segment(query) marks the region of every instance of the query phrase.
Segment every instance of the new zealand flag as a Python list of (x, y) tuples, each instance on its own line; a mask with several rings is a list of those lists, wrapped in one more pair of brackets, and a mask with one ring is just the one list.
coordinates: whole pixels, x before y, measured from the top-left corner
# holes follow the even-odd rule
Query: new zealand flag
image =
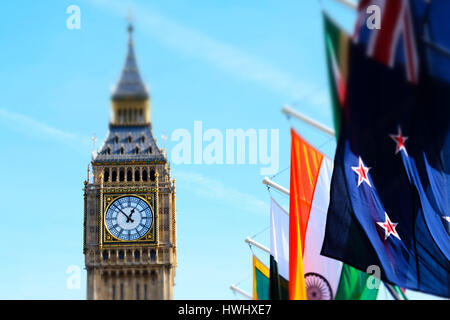
[[(450, 15), (450, 1), (436, 0), (430, 2), (401, 0), (386, 0), (383, 5), (381, 29), (374, 32), (359, 22), (350, 51), (350, 64), (345, 105), (342, 111), (341, 126), (331, 186), (331, 197), (322, 254), (342, 261), (364, 271), (372, 264), (380, 267), (382, 280), (406, 288), (445, 297), (450, 296), (450, 74), (441, 71), (450, 69), (450, 35), (447, 22)], [(370, 5), (371, 1), (361, 1), (362, 5)]]

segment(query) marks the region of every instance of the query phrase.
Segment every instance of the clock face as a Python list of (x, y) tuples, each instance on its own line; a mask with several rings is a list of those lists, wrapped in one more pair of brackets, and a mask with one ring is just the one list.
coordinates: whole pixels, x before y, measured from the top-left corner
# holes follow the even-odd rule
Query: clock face
[(110, 233), (117, 238), (123, 240), (135, 240), (141, 238), (147, 233), (151, 226), (153, 221), (153, 214), (151, 209), (147, 203), (138, 197), (132, 196), (125, 196), (115, 200), (109, 207), (105, 217), (106, 225)]

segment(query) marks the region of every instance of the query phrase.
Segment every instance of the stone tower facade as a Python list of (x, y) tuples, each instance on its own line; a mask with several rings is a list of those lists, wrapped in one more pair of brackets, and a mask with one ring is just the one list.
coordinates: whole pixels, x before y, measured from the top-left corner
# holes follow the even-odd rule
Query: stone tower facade
[(131, 23), (128, 28), (129, 36), (128, 51), (124, 68), (119, 82), (113, 92), (111, 100), (111, 118), (107, 137), (100, 149), (92, 155), (92, 173), (88, 168), (88, 179), (84, 184), (84, 245), (83, 249), (87, 274), (87, 299), (173, 299), (174, 276), (177, 264), (176, 250), (175, 180), (171, 180), (170, 169), (165, 153), (159, 149), (153, 136), (150, 109), (150, 96), (141, 79), (135, 58), (132, 34), (133, 28)]

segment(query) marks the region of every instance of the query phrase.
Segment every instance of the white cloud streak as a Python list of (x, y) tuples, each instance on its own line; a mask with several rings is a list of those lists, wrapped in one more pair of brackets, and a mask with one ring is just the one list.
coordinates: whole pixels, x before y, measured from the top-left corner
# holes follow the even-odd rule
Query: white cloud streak
[(269, 205), (265, 202), (258, 199), (252, 195), (240, 191), (234, 188), (226, 186), (220, 181), (210, 178), (198, 173), (182, 171), (176, 171), (177, 181), (183, 184), (182, 187), (187, 187), (198, 196), (200, 197), (217, 201), (227, 205), (234, 204), (238, 207), (239, 212), (235, 212), (238, 214), (253, 213), (264, 214), (268, 214), (269, 210)]
[(94, 0), (90, 2), (116, 15), (123, 16), (130, 8), (134, 8), (137, 24), (142, 26), (142, 31), (160, 42), (185, 54), (199, 58), (222, 70), (239, 78), (256, 83), (268, 90), (281, 94), (287, 99), (300, 100), (322, 109), (327, 109), (329, 99), (326, 91), (299, 80), (288, 73), (280, 70), (261, 58), (247, 54), (246, 52), (229, 44), (216, 40), (205, 34), (196, 30), (180, 24), (147, 7), (138, 6), (131, 1), (101, 0)]
[(8, 109), (0, 109), (0, 119), (4, 120), (7, 125), (13, 129), (20, 131), (27, 134), (31, 134), (42, 135), (59, 140), (63, 142), (76, 141), (82, 144), (89, 144), (89, 137), (83, 137), (77, 134), (59, 129), (42, 122), (26, 115), (7, 110)]

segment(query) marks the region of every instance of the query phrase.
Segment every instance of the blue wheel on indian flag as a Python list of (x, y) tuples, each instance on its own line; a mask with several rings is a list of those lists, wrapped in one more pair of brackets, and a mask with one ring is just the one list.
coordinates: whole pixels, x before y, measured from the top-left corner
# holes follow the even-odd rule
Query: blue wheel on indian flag
[(332, 289), (328, 281), (324, 277), (317, 273), (310, 272), (305, 274), (305, 282), (307, 294), (307, 300), (332, 300), (333, 298)]

